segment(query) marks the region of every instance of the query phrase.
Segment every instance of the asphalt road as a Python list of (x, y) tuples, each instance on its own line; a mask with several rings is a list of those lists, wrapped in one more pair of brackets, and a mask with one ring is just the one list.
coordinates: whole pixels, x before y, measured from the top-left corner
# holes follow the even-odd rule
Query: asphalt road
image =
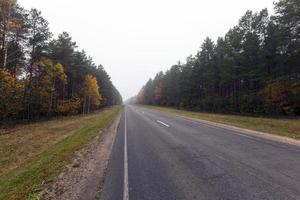
[(126, 106), (118, 130), (110, 160), (108, 171), (103, 190), (100, 197), (101, 200), (159, 200), (226, 199), (230, 200), (239, 199), (243, 200), (268, 199), (273, 200), (300, 199), (300, 148), (295, 146), (255, 137), (191, 120), (165, 114), (135, 106)]

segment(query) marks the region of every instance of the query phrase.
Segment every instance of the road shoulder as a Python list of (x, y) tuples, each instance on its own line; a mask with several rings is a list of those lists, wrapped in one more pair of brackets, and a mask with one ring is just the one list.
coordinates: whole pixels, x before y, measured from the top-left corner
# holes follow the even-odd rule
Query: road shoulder
[(100, 192), (103, 186), (108, 164), (109, 159), (119, 123), (120, 122), (121, 114), (119, 114), (107, 129), (102, 130), (103, 132), (97, 136), (84, 148), (78, 152), (74, 158), (72, 163), (66, 167), (66, 168), (59, 176), (58, 180), (52, 184), (42, 193), (43, 199), (68, 200), (94, 200)]
[(276, 135), (264, 132), (257, 131), (243, 128), (237, 127), (235, 126), (218, 123), (205, 120), (204, 120), (193, 118), (182, 116), (176, 115), (176, 116), (185, 118), (186, 119), (192, 120), (207, 124), (213, 126), (226, 129), (228, 130), (232, 130), (232, 131), (257, 137), (274, 141), (288, 144), (298, 146), (300, 146), (300, 141), (295, 139), (290, 138)]
[(283, 143), (300, 147), (300, 140), (295, 139), (278, 135), (275, 135), (270, 133), (253, 130), (239, 127), (231, 125), (224, 124), (196, 118), (184, 116), (184, 115), (175, 114), (158, 110), (143, 106), (143, 108), (148, 109), (152, 111), (171, 115), (189, 120), (190, 120), (206, 124), (212, 126), (229, 130), (233, 131), (233, 133), (239, 134), (239, 133), (264, 139), (271, 140), (277, 142)]

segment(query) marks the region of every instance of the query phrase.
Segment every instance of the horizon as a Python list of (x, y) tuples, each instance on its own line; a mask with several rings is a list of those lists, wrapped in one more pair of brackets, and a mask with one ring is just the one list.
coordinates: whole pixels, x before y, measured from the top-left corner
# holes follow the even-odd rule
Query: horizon
[[(184, 1), (164, 1), (162, 4), (159, 0), (148, 2), (142, 2), (135, 0), (125, 2), (119, 1), (105, 2), (93, 0), (89, 0), (82, 4), (69, 0), (62, 1), (30, 0), (23, 0), (18, 3), (27, 9), (34, 8), (38, 9), (49, 23), (50, 29), (54, 33), (54, 37), (63, 32), (68, 32), (80, 49), (84, 49), (94, 60), (97, 65), (103, 65), (110, 76), (113, 83), (120, 92), (124, 100), (136, 95), (148, 79), (152, 78), (160, 71), (165, 71), (170, 67), (179, 61), (184, 62), (189, 55), (195, 55), (206, 37), (210, 37), (215, 41), (218, 37), (222, 37), (229, 29), (238, 24), (239, 19), (248, 9), (256, 12), (268, 7), (269, 13), (273, 13), (273, 0), (265, 0), (245, 1), (233, 0), (222, 2), (215, 0), (207, 2), (194, 0)], [(131, 74), (129, 79), (125, 74)], [(65, 11), (67, 5), (69, 9)], [(210, 11), (215, 9), (215, 13)]]

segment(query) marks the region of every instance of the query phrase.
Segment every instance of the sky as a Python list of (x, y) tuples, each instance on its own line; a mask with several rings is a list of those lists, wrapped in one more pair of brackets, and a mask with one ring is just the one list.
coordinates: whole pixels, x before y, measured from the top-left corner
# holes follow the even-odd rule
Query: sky
[(80, 49), (84, 49), (94, 60), (96, 64), (102, 64), (110, 76), (114, 84), (121, 93), (124, 99), (136, 95), (149, 78), (153, 78), (157, 72), (166, 70), (179, 61), (185, 62), (187, 56), (196, 54), (205, 38), (208, 36), (214, 40), (219, 36), (224, 36), (227, 31), (238, 23), (239, 18), (248, 10), (259, 11), (264, 8), (268, 8), (271, 13), (273, 12), (273, 0), (146, 0), (43, 0), (18, 0), (19, 4), (28, 9), (33, 8), (39, 9), (44, 17), (50, 24), (50, 28), (55, 36), (65, 31), (69, 33), (76, 42)]

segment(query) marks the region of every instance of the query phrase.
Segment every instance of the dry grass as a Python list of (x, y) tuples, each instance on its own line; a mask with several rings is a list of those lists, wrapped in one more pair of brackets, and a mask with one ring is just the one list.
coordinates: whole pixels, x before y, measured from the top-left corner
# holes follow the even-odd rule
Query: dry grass
[(204, 113), (187, 111), (161, 107), (153, 106), (145, 106), (148, 108), (167, 113), (182, 116), (193, 118), (210, 121), (225, 124), (253, 130), (258, 131), (269, 133), (277, 135), (284, 136), (296, 139), (300, 139), (300, 118), (289, 119), (281, 118), (277, 119), (277, 118), (253, 117), (234, 115), (216, 114), (208, 113)]
[[(86, 146), (93, 138), (102, 133), (100, 130), (104, 129), (109, 125), (122, 109), (122, 106), (115, 106), (98, 113), (87, 116), (78, 117), (60, 120), (56, 120), (39, 124), (35, 124), (36, 128), (30, 131), (36, 131), (40, 134), (35, 135), (33, 132), (27, 132), (27, 134), (34, 134), (30, 137), (26, 137), (26, 141), (37, 146), (35, 147), (33, 152), (36, 154), (44, 149), (44, 151), (34, 156), (29, 157), (28, 155), (23, 157), (23, 163), (15, 169), (11, 170), (4, 176), (0, 180), (0, 200), (22, 200), (26, 199), (31, 200), (35, 200), (39, 199), (38, 193), (44, 190), (47, 185), (57, 179), (60, 173), (71, 161), (76, 152)], [(49, 139), (43, 139), (43, 135), (50, 134), (58, 131), (62, 134), (65, 132), (70, 132), (70, 134), (64, 134), (64, 136), (51, 137), (57, 142), (51, 146), (48, 144), (44, 145), (43, 143), (55, 143)], [(31, 148), (24, 143), (27, 147), (25, 149), (32, 151)], [(24, 140), (21, 136), (20, 140)], [(33, 142), (29, 140), (35, 140)], [(12, 155), (9, 152), (8, 155)], [(12, 162), (10, 166), (14, 163)]]
[(111, 112), (111, 107), (110, 109), (106, 109), (100, 112), (84, 116), (61, 117), (61, 118), (48, 121), (25, 125), (20, 125), (9, 131), (11, 133), (3, 135), (0, 135), (0, 180), (9, 172), (14, 169), (18, 167), (35, 156), (74, 133), (80, 129), (84, 127), (94, 123), (99, 119), (99, 115), (104, 115), (108, 112)]

